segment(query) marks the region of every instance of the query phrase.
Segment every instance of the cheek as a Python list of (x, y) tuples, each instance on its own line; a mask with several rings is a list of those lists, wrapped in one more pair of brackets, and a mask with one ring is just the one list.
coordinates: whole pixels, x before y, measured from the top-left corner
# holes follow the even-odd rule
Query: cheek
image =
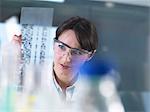
[(54, 51), (54, 63), (58, 63), (60, 61), (61, 57), (59, 54)]
[(77, 59), (79, 60), (74, 60), (73, 63), (74, 68), (80, 68), (85, 62), (85, 60), (83, 59)]

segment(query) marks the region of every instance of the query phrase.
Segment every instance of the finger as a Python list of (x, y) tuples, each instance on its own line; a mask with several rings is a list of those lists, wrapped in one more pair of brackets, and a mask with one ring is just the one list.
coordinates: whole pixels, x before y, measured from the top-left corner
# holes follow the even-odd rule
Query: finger
[(17, 36), (19, 35), (14, 35), (13, 39), (19, 41), (21, 41), (21, 35)]
[(19, 43), (21, 44), (22, 40), (22, 35), (19, 35), (18, 37), (17, 35)]
[(21, 35), (17, 36), (19, 35), (15, 35), (14, 34), (13, 39), (12, 41), (16, 43), (19, 43), (21, 46), (21, 40), (22, 42)]

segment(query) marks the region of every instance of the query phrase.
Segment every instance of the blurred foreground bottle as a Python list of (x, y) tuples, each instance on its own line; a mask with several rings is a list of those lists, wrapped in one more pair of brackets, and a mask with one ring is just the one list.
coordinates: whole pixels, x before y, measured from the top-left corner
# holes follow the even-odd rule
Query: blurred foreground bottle
[(9, 43), (6, 45), (2, 46), (2, 52), (1, 50), (2, 55), (1, 64), (0, 70), (1, 68), (0, 85), (0, 100), (1, 98), (0, 107), (0, 111), (5, 112), (14, 112), (14, 105), (16, 90), (16, 86), (17, 86), (15, 82), (16, 82), (16, 78), (17, 78), (16, 76), (20, 54), (19, 52), (20, 50), (19, 51), (19, 46), (12, 42), (13, 43)]

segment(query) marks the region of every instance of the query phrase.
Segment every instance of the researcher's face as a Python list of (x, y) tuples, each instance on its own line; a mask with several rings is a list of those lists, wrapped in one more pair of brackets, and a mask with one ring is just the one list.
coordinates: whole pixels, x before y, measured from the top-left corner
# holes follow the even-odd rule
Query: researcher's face
[(83, 51), (80, 46), (79, 42), (78, 42), (74, 31), (72, 30), (65, 30), (58, 38), (58, 40), (55, 40), (54, 43), (54, 69), (56, 73), (56, 74), (59, 79), (60, 80), (64, 82), (68, 82), (72, 80), (78, 73), (80, 68), (85, 62), (89, 57), (88, 56), (85, 52), (81, 52)]

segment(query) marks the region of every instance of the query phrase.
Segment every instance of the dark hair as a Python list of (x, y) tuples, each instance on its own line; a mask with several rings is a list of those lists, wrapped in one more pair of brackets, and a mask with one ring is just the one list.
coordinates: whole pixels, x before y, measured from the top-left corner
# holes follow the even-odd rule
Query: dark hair
[(78, 17), (73, 17), (65, 21), (57, 28), (56, 33), (56, 39), (58, 39), (61, 34), (65, 31), (70, 29), (74, 31), (76, 35), (78, 41), (82, 49), (88, 50), (89, 51), (93, 51), (97, 49), (98, 45), (98, 38), (95, 26), (90, 22), (87, 19), (83, 18), (76, 16)]

